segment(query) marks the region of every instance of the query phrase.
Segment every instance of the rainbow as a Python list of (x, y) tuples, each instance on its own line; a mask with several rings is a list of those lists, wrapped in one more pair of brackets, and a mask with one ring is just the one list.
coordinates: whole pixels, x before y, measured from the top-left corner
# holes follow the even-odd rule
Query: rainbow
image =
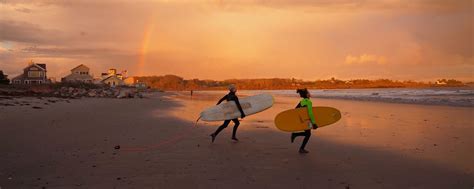
[(152, 33), (153, 35), (154, 25), (154, 20), (152, 15), (150, 19), (144, 30), (145, 31), (143, 37), (139, 54), (139, 58), (137, 66), (138, 69), (137, 74), (139, 75), (143, 75), (144, 73), (145, 66), (146, 62), (146, 57), (148, 53), (151, 39)]

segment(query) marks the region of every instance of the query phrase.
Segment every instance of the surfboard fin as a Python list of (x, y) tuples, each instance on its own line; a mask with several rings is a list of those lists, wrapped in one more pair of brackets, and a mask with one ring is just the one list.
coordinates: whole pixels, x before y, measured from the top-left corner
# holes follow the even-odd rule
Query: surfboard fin
[(196, 121), (194, 125), (194, 127), (196, 127), (198, 123), (198, 122), (201, 118), (201, 115)]

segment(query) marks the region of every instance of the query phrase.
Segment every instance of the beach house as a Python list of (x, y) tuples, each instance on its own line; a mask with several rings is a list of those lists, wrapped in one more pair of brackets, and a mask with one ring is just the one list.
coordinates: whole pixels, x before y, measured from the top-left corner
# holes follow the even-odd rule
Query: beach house
[(30, 61), (27, 67), (23, 69), (23, 73), (20, 75), (12, 79), (12, 84), (27, 84), (25, 85), (34, 84), (42, 84), (49, 83), (49, 81), (47, 78), (47, 74), (46, 64), (42, 63), (35, 63), (32, 61)]
[(121, 80), (117, 75), (113, 75), (111, 76), (110, 76), (102, 80), (101, 82), (110, 86), (113, 87), (119, 86), (123, 85), (123, 80)]
[(94, 79), (93, 78), (90, 74), (90, 68), (82, 64), (81, 65), (74, 67), (76, 68), (71, 69), (71, 74), (68, 75), (61, 79), (62, 82), (75, 82), (92, 83)]
[(124, 85), (124, 80), (126, 77), (126, 75), (127, 71), (125, 70), (120, 73), (117, 73), (117, 70), (113, 68), (110, 68), (107, 73), (102, 73), (101, 75), (101, 79), (100, 83), (106, 84), (112, 87)]

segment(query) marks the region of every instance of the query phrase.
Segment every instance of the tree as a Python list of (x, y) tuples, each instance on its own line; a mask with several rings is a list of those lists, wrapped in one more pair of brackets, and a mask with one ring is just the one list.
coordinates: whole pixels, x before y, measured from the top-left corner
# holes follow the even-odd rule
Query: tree
[(0, 70), (0, 84), (9, 84), (10, 82), (10, 80), (6, 77), (8, 76), (4, 75), (3, 71)]

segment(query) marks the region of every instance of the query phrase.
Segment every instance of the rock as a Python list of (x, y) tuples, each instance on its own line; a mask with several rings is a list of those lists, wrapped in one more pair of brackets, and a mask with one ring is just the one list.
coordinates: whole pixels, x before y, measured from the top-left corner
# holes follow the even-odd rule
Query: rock
[(83, 96), (84, 95), (87, 93), (87, 90), (83, 88), (79, 89), (78, 93)]
[(88, 92), (87, 95), (87, 96), (91, 97), (95, 97), (97, 94), (95, 90), (92, 90)]

